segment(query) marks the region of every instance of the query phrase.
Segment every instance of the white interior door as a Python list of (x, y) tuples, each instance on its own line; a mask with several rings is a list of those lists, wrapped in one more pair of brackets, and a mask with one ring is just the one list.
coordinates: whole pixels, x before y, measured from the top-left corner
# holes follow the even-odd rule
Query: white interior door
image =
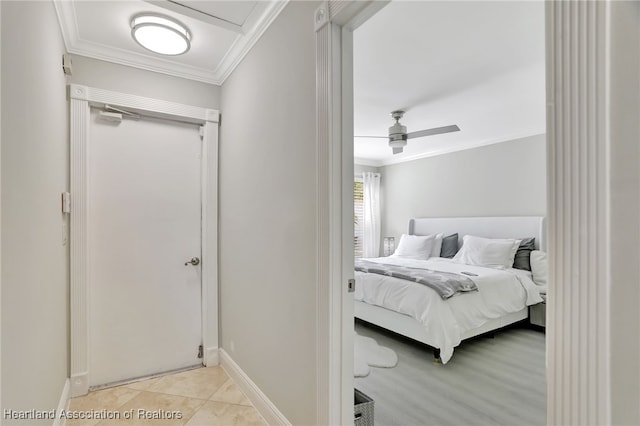
[(138, 120), (126, 119), (119, 123), (110, 123), (99, 119), (97, 111), (91, 110), (88, 152), (88, 266), (87, 275), (89, 298), (89, 385), (93, 386), (126, 380), (199, 364), (198, 347), (202, 343), (201, 280), (200, 265), (184, 265), (189, 259), (201, 257), (201, 158), (202, 144), (197, 125), (143, 117)]

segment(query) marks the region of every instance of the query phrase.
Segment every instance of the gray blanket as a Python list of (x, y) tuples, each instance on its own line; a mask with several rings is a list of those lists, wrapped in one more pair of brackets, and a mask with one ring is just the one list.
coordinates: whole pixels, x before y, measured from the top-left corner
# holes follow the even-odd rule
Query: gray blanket
[(476, 284), (469, 278), (453, 273), (418, 268), (414, 268), (385, 264), (376, 263), (360, 259), (356, 259), (355, 264), (355, 270), (358, 271), (388, 276), (415, 282), (426, 286), (432, 289), (438, 293), (442, 299), (447, 299), (458, 293), (473, 291), (478, 291)]

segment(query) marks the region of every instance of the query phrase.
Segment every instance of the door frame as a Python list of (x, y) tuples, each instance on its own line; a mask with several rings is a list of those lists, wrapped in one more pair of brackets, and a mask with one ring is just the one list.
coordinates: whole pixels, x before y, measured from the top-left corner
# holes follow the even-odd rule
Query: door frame
[(207, 366), (218, 364), (218, 242), (217, 234), (218, 198), (218, 177), (217, 173), (218, 155), (218, 134), (219, 112), (215, 110), (84, 86), (71, 84), (69, 88), (70, 112), (70, 177), (71, 199), (70, 228), (70, 365), (71, 397), (86, 395), (89, 389), (88, 337), (89, 333), (89, 307), (87, 273), (88, 250), (87, 235), (88, 223), (87, 198), (89, 169), (88, 154), (90, 106), (102, 107), (106, 104), (146, 116), (203, 125), (203, 139), (201, 163), (201, 193), (202, 213), (201, 234), (202, 254), (202, 339), (204, 351), (203, 364)]
[[(611, 1), (571, 3), (559, 0), (545, 2), (547, 101), (548, 252), (550, 281), (547, 326), (547, 420), (549, 424), (605, 424), (611, 422), (611, 384), (610, 359), (611, 325), (610, 298), (612, 281), (609, 253), (611, 249), (611, 174), (609, 154), (612, 148), (610, 121), (611, 95), (610, 57), (617, 46), (611, 45)], [(346, 281), (354, 276), (349, 250), (353, 250), (352, 230), (353, 152), (353, 30), (386, 5), (388, 1), (365, 0), (357, 2), (345, 0), (327, 0), (314, 11), (316, 66), (316, 128), (318, 216), (317, 253), (317, 346), (326, 349), (317, 354), (317, 424), (353, 425), (353, 309)], [(593, 176), (577, 170), (594, 170)]]
[(317, 348), (327, 348), (318, 352), (317, 367), (317, 418), (315, 424), (324, 425), (353, 425), (353, 391), (354, 387), (353, 366), (353, 348), (354, 328), (353, 297), (347, 288), (347, 282), (354, 277), (353, 230), (353, 179), (354, 175), (353, 152), (353, 31), (387, 4), (391, 0), (368, 0), (355, 2), (351, 0), (333, 0), (324, 2), (313, 12), (316, 37), (316, 113), (317, 193), (318, 218), (317, 235), (317, 274), (316, 278), (317, 300)]

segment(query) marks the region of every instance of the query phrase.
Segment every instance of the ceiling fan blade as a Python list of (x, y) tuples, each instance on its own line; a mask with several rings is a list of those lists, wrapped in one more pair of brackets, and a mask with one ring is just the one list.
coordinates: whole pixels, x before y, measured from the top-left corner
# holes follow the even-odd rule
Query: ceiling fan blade
[(393, 149), (392, 147), (393, 155), (398, 154), (403, 152), (403, 147), (394, 147)]
[(388, 136), (354, 136), (354, 138), (381, 138), (388, 139)]
[(413, 132), (407, 134), (407, 139), (416, 138), (434, 135), (447, 133), (459, 131), (461, 129), (456, 125), (447, 126), (429, 129)]

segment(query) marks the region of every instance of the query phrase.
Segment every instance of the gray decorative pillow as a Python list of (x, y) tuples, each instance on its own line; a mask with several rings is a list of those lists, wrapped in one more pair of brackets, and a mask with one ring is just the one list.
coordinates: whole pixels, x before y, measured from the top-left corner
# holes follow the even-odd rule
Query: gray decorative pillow
[(453, 258), (458, 251), (458, 233), (453, 234), (443, 238), (441, 250), (440, 257), (445, 258)]
[(535, 250), (535, 237), (529, 238), (523, 238), (517, 251), (514, 259), (513, 268), (518, 269), (524, 270), (531, 271), (530, 257), (531, 251)]

